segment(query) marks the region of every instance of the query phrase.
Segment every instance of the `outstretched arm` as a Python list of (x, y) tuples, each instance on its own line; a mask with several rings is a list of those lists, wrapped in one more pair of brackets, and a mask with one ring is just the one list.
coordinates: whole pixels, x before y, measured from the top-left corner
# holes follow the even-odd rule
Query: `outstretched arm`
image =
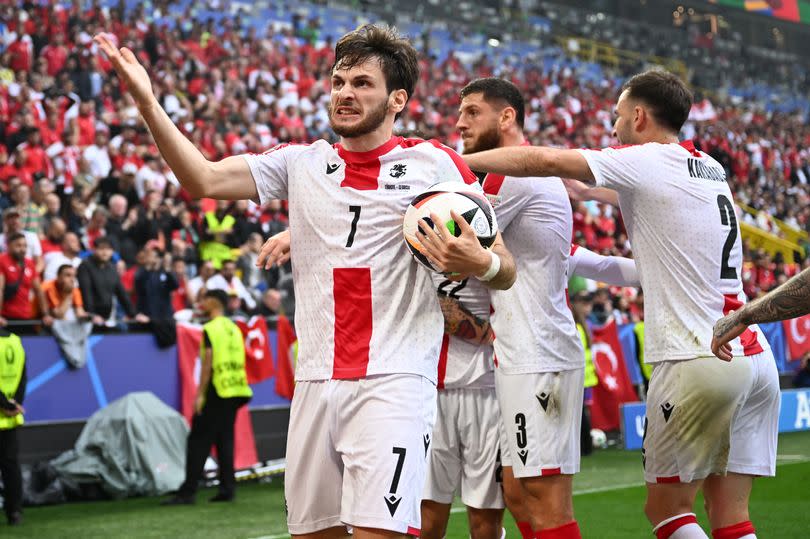
[(175, 125), (160, 105), (153, 92), (148, 74), (131, 50), (127, 48), (117, 49), (105, 34), (98, 34), (94, 39), (109, 58), (116, 71), (125, 83), (148, 127), (162, 156), (184, 188), (195, 198), (209, 198), (233, 200), (249, 199), (256, 200), (259, 196), (248, 165), (244, 158), (237, 156), (228, 157), (218, 162), (208, 161), (202, 154), (182, 133)]
[(456, 299), (440, 295), (439, 301), (444, 318), (445, 333), (452, 335), (477, 345), (484, 344), (489, 344), (495, 339), (489, 322), (478, 317), (471, 312), (462, 304)]
[(590, 184), (595, 184), (595, 179), (586, 159), (580, 152), (573, 150), (544, 147), (512, 146), (468, 154), (462, 156), (472, 170), (517, 177), (538, 176), (550, 176), (575, 179)]
[(745, 305), (738, 310), (722, 318), (715, 324), (712, 342), (712, 350), (719, 358), (727, 361), (732, 358), (729, 342), (738, 336), (751, 324), (777, 321), (799, 317), (810, 313), (810, 267), (792, 278), (782, 285), (764, 296)]

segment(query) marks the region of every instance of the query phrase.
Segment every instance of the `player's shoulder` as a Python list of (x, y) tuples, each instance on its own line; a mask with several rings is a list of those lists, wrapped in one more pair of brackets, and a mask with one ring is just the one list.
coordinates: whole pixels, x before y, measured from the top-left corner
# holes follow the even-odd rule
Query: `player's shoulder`
[(281, 143), (259, 154), (260, 156), (283, 155), (296, 155), (307, 152), (312, 152), (319, 153), (332, 150), (332, 147), (326, 140), (320, 139), (312, 143), (291, 143), (289, 142)]

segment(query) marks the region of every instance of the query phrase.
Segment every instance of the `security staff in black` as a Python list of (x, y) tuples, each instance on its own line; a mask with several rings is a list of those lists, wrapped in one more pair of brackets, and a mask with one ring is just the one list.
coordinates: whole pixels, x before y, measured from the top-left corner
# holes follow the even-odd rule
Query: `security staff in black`
[(232, 501), (235, 494), (234, 461), (234, 426), (237, 410), (249, 401), (253, 390), (248, 386), (245, 368), (245, 356), (244, 339), (239, 327), (224, 315), (229, 296), (222, 290), (208, 290), (202, 300), (203, 313), (210, 319), (203, 327), (200, 355), (202, 366), (191, 429), (187, 442), (186, 467), (186, 478), (176, 495), (164, 501), (163, 505), (194, 504), (199, 480), (212, 444), (216, 446), (219, 468), (219, 493), (209, 500), (213, 502)]
[(0, 472), (3, 482), (4, 509), (9, 525), (21, 524), (23, 495), (21, 471), (18, 458), (19, 450), (17, 428), (24, 423), (22, 403), (26, 392), (27, 378), (25, 363), (25, 354), (19, 337), (0, 327)]

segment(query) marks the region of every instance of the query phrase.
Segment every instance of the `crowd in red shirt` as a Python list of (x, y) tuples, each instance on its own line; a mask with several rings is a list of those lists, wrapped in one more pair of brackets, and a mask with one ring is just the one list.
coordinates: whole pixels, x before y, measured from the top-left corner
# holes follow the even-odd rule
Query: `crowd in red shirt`
[[(89, 250), (98, 236), (110, 236), (130, 272), (143, 246), (157, 247), (185, 264), (182, 286), (195, 275), (200, 262), (196, 246), (207, 237), (204, 214), (214, 208), (188, 197), (162, 161), (130, 98), (91, 38), (95, 33), (108, 31), (120, 45), (130, 47), (149, 69), (157, 96), (169, 115), (209, 160), (216, 160), (238, 153), (263, 151), (278, 143), (336, 139), (328, 126), (329, 72), (334, 57), (331, 39), (312, 39), (312, 27), (305, 40), (291, 28), (262, 36), (253, 28), (243, 29), (240, 17), (225, 21), (219, 30), (210, 22), (191, 25), (181, 17), (175, 29), (150, 24), (142, 6), (126, 13), (94, 4), (87, 10), (51, 2), (42, 5), (0, 6), (6, 24), (0, 66), (0, 209), (17, 205), (11, 195), (19, 185), (29, 186), (42, 219), (30, 228), (52, 249), (60, 244), (60, 237), (48, 237), (47, 223), (58, 216)], [(518, 84), (527, 100), (525, 129), (531, 143), (567, 147), (603, 147), (615, 143), (611, 135), (612, 109), (619, 87), (610, 73), (597, 82), (583, 82), (577, 67), (521, 68), (507, 62), (496, 65), (482, 57), (471, 66), (452, 54), (445, 61), (422, 57), (422, 76), (397, 129), (459, 146), (459, 136), (455, 129), (460, 88), (474, 77), (503, 76)], [(802, 114), (767, 113), (756, 103), (700, 99), (684, 133), (726, 166), (737, 200), (806, 231), (810, 220), (810, 129)], [(575, 203), (575, 241), (603, 254), (632, 254), (618, 210), (600, 204)], [(768, 290), (807, 264), (804, 260), (778, 260), (746, 249), (745, 291), (753, 296)], [(287, 226), (283, 205), (260, 208), (239, 206), (229, 210), (241, 225), (227, 238), (229, 247), (244, 247), (251, 231), (267, 236)]]

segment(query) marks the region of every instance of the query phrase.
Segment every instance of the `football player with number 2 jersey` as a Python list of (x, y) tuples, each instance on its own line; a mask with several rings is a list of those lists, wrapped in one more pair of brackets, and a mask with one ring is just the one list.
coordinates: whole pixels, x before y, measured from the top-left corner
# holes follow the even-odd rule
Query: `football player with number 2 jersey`
[[(130, 91), (163, 156), (183, 186), (196, 198), (271, 200), (281, 198), (289, 199), (299, 351), (288, 438), (285, 486), (289, 530), (293, 537), (346, 537), (351, 526), (354, 538), (419, 536), (421, 502), (429, 444), (436, 413), (436, 374), (442, 339), (442, 316), (429, 273), (411, 259), (402, 239), (402, 217), (413, 196), (441, 180), (475, 183), (475, 177), (457, 154), (436, 142), (392, 137), (394, 120), (404, 109), (418, 79), (418, 56), (411, 44), (390, 29), (367, 25), (345, 35), (336, 45), (329, 116), (332, 129), (341, 137), (339, 145), (320, 140), (310, 145), (283, 145), (263, 154), (234, 156), (210, 163), (175, 126), (153, 95), (148, 75), (129, 48), (116, 49), (104, 33), (95, 38)], [(470, 226), (463, 221), (459, 238), (438, 227), (431, 242), (441, 271), (471, 275), (491, 287), (509, 287), (514, 280), (514, 265), (499, 236), (490, 252), (482, 248)]]
[(597, 151), (544, 148), (504, 148), (464, 157), (473, 169), (502, 174), (561, 176), (616, 190), (645, 295), (645, 360), (654, 365), (648, 394), (643, 455), (648, 494), (645, 511), (659, 539), (694, 539), (708, 537), (698, 524), (692, 509), (697, 492), (702, 487), (714, 538), (751, 539), (756, 537), (748, 512), (748, 501), (754, 477), (774, 475), (779, 401), (777, 371), (771, 351), (760, 329), (752, 325), (732, 343), (735, 359), (729, 363), (715, 358), (711, 351), (712, 325), (723, 314), (741, 307), (745, 301), (740, 278), (742, 247), (733, 201), (723, 167), (688, 141), (679, 143), (678, 134), (691, 109), (692, 95), (681, 80), (665, 71), (651, 70), (632, 77), (625, 84), (617, 102), (614, 132), (624, 146)]

